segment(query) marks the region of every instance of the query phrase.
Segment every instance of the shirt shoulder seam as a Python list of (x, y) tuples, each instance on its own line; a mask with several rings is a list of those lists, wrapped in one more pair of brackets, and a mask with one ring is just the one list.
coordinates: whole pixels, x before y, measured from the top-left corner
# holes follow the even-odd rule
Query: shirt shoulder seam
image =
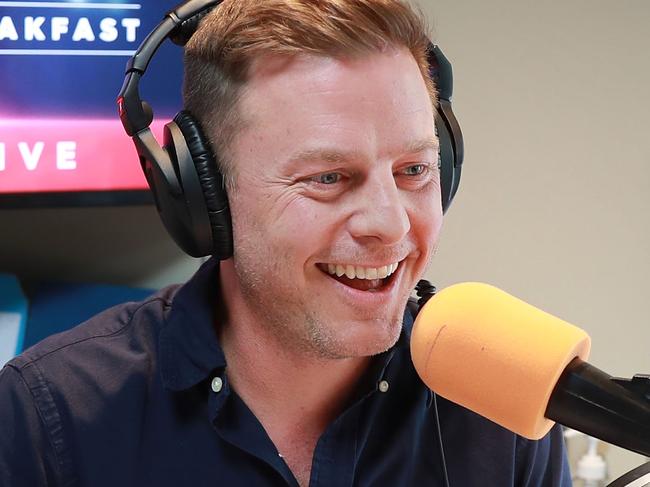
[(165, 306), (169, 306), (169, 302), (167, 299), (160, 297), (156, 297), (143, 302), (129, 313), (127, 318), (121, 326), (115, 330), (109, 333), (97, 334), (79, 339), (62, 345), (38, 356), (27, 360), (19, 366), (13, 363), (13, 367), (17, 370), (21, 370), (41, 360), (50, 355), (68, 347), (91, 340), (99, 338), (104, 338), (116, 335), (120, 333), (131, 324), (136, 313), (144, 307), (156, 301), (162, 302)]

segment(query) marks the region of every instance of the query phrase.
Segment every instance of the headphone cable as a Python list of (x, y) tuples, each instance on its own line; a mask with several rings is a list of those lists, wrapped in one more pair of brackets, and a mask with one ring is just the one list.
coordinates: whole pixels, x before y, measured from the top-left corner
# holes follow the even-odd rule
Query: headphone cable
[(442, 433), (440, 424), (438, 408), (437, 401), (437, 394), (432, 391), (433, 395), (433, 402), (435, 414), (436, 424), (438, 434), (439, 446), (441, 455), (443, 472), (445, 487), (450, 487), (445, 455), (442, 437)]

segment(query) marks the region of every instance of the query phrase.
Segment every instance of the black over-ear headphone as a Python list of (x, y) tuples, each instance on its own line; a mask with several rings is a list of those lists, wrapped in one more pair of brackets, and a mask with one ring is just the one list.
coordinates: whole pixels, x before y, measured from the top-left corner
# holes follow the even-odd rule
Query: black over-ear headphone
[[(124, 83), (117, 99), (120, 118), (128, 135), (132, 137), (144, 172), (163, 223), (177, 244), (189, 255), (199, 257), (212, 255), (222, 260), (231, 257), (233, 252), (231, 221), (224, 179), (218, 168), (217, 160), (199, 124), (188, 112), (182, 111), (164, 127), (164, 142), (162, 148), (154, 137), (149, 127), (153, 120), (153, 112), (149, 104), (140, 98), (139, 83), (156, 51), (167, 38), (180, 45), (184, 45), (195, 31), (200, 21), (207, 13), (220, 4), (222, 0), (189, 0), (167, 13), (163, 20), (147, 37), (127, 64)], [(463, 141), (460, 127), (452, 111), (451, 104), (453, 81), (451, 65), (437, 46), (431, 44), (427, 52), (431, 73), (439, 91), (439, 101), (436, 113), (436, 126), (440, 143), (440, 163), (443, 212), (447, 210), (459, 186), (463, 155)]]

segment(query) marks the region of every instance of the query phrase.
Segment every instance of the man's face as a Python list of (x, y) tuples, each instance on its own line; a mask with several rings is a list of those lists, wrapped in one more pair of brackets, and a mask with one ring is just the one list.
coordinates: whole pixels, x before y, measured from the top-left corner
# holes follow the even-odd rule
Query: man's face
[(248, 308), (265, 332), (278, 339), (285, 349), (326, 358), (360, 357), (380, 353), (394, 344), (399, 335), (406, 300), (435, 251), (442, 220), (434, 118), (431, 101), (416, 62), (407, 50), (391, 50), (353, 61), (303, 55), (293, 58), (266, 57), (255, 64), (240, 106), (248, 123), (233, 141), (232, 154), (235, 167), (235, 190), (229, 195), (233, 219), (235, 276)]

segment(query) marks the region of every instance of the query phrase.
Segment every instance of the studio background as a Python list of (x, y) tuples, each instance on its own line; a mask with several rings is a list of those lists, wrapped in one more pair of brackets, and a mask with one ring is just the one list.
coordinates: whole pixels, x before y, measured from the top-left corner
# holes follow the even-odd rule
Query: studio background
[[(476, 280), (491, 283), (590, 332), (593, 342), (591, 362), (611, 374), (629, 377), (636, 373), (650, 373), (649, 260), (650, 155), (650, 2), (643, 0), (608, 1), (600, 0), (545, 1), (415, 0), (430, 20), (434, 38), (454, 65), (454, 108), (464, 133), (466, 154), (460, 191), (448, 213), (438, 255), (426, 276), (441, 288), (459, 281)], [(199, 261), (183, 256), (166, 235), (153, 207), (0, 210), (0, 271), (16, 273), (23, 280), (59, 280), (123, 284), (146, 287), (158, 287), (190, 277)], [(605, 449), (613, 478), (642, 463), (644, 458), (613, 447)], [(135, 153), (124, 154), (137, 164)]]

